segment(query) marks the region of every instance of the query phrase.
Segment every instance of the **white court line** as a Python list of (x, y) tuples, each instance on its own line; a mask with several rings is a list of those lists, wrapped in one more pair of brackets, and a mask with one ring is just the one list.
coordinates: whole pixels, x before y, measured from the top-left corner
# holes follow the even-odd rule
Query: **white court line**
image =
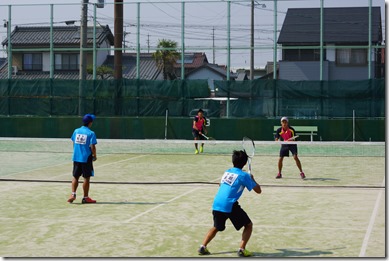
[[(33, 172), (46, 169), (49, 168), (55, 167), (68, 165), (74, 163), (71, 161), (67, 161), (69, 162), (46, 166), (28, 170), (18, 172), (10, 173), (6, 175), (5, 175), (1, 177), (6, 177), (10, 176), (17, 175), (25, 173)], [(135, 159), (146, 156), (147, 155), (140, 155), (138, 156), (123, 160), (109, 163), (102, 165), (94, 166), (95, 169), (98, 168), (104, 167), (116, 163), (114, 164), (130, 160)], [(67, 173), (62, 173), (58, 175), (54, 176), (52, 176), (52, 178), (56, 178), (67, 174), (70, 172), (65, 172)], [(110, 155), (108, 154), (104, 155), (101, 155), (100, 158), (106, 156)]]
[[(182, 197), (193, 192), (202, 188), (203, 187), (198, 187), (196, 188), (195, 188), (182, 194), (171, 199), (152, 208), (133, 217), (125, 221), (125, 223), (128, 223), (156, 209), (162, 206), (163, 206), (168, 203), (173, 202), (173, 201)], [(220, 180), (220, 178), (218, 178), (209, 182), (214, 182), (218, 180)]]
[[(382, 195), (384, 190), (380, 190), (380, 191), (378, 194), (375, 204), (369, 223), (362, 245), (359, 257), (365, 257), (366, 251), (369, 241), (370, 236), (372, 232), (373, 228), (377, 215), (381, 199)], [(383, 188), (385, 185), (385, 177), (382, 184)]]
[[(112, 162), (106, 164), (95, 166), (94, 165), (94, 169), (95, 169), (107, 166), (114, 164), (123, 162), (135, 159), (146, 156), (147, 155), (140, 155), (135, 157), (134, 157), (118, 161)], [(53, 178), (55, 178), (65, 175), (69, 174), (69, 172), (65, 172), (67, 173), (63, 173), (56, 176), (53, 176)], [(72, 172), (71, 170), (70, 173)], [(102, 157), (101, 155), (100, 157)], [(72, 161), (71, 163), (73, 163)]]

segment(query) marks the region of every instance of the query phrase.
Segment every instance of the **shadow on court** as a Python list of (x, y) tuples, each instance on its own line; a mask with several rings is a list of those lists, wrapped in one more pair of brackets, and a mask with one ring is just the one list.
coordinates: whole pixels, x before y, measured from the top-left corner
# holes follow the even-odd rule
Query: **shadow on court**
[(166, 204), (166, 202), (131, 202), (124, 201), (120, 202), (96, 202), (96, 204), (105, 204), (110, 205), (110, 204), (114, 205), (118, 204), (118, 205), (122, 204), (126, 204), (141, 205), (155, 205)]
[(307, 180), (312, 181), (338, 181), (341, 179), (331, 178), (305, 178), (306, 181), (309, 181)]
[(330, 251), (310, 250), (310, 248), (304, 248), (296, 250), (290, 249), (275, 249), (279, 251), (280, 252), (269, 253), (265, 253), (255, 252), (254, 251), (253, 256), (258, 257), (305, 257), (311, 256), (330, 255), (334, 253)]
[(91, 204), (83, 204), (80, 202), (78, 203), (74, 202), (70, 204), (75, 205), (94, 205), (98, 204), (109, 205), (122, 205), (120, 204), (126, 205), (124, 204), (133, 205), (154, 205), (167, 204), (167, 202), (129, 202), (125, 201), (119, 202), (99, 202), (98, 200), (98, 202)]

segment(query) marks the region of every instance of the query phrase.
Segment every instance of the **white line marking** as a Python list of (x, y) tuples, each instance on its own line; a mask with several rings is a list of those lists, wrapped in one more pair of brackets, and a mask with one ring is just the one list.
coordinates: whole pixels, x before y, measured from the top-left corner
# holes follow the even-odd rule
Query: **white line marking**
[[(182, 197), (195, 191), (200, 189), (202, 187), (198, 187), (196, 188), (191, 190), (184, 193), (169, 200), (154, 207), (131, 218), (125, 221), (125, 223), (128, 223), (156, 209), (162, 206), (163, 206), (168, 203), (173, 202), (173, 201)], [(218, 180), (219, 180), (219, 178), (211, 181), (209, 182), (214, 182)]]
[[(362, 245), (359, 257), (365, 257), (366, 251), (369, 241), (370, 236), (372, 232), (375, 221), (378, 211), (382, 195), (384, 190), (380, 190), (377, 197), (375, 204), (369, 223)], [(382, 186), (385, 186), (385, 177), (382, 184)]]

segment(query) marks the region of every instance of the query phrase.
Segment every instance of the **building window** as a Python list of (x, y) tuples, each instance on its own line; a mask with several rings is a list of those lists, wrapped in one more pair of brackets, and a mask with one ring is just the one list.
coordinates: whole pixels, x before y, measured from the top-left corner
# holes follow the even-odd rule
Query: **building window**
[[(320, 61), (320, 49), (285, 49), (283, 55), (284, 55), (283, 60), (288, 61)], [(327, 59), (326, 58), (325, 55), (325, 51), (324, 54), (323, 60)]]
[(40, 53), (27, 53), (23, 54), (23, 70), (30, 71), (41, 71), (42, 69), (42, 54)]
[(336, 64), (339, 65), (357, 65), (355, 66), (362, 65), (367, 65), (367, 49), (337, 49), (336, 52)]
[(78, 70), (79, 68), (79, 55), (78, 53), (76, 54), (55, 54), (55, 70), (65, 70), (67, 71), (72, 70), (70, 71)]

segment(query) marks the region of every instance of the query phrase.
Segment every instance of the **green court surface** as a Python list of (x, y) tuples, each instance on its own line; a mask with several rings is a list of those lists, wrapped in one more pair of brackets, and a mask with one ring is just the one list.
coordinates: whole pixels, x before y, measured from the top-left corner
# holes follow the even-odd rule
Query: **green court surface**
[[(231, 166), (231, 153), (233, 149), (241, 149), (240, 142), (219, 142), (214, 146), (206, 144), (204, 154), (195, 155), (192, 142), (144, 141), (139, 144), (133, 141), (115, 140), (98, 140), (98, 159), (95, 163), (95, 175), (92, 179), (90, 196), (97, 200), (97, 204), (81, 204), (82, 184), (78, 188), (78, 197), (73, 204), (66, 203), (71, 191), (72, 145), (69, 139), (4, 139), (0, 140), (0, 198), (1, 202), (0, 227), (0, 256), (7, 257), (198, 257), (197, 250), (207, 232), (213, 224), (211, 209), (213, 198), (218, 188), (218, 183), (224, 171)], [(298, 257), (386, 257), (385, 226), (385, 144), (325, 144), (315, 143), (299, 145), (299, 156), (307, 178), (302, 180), (292, 157), (284, 159), (283, 179), (276, 179), (279, 144), (257, 142), (256, 154), (252, 162), (253, 175), (262, 186), (262, 194), (245, 191), (239, 202), (243, 209), (248, 213), (254, 224), (253, 233), (247, 247), (257, 257), (267, 258)], [(236, 231), (228, 220), (226, 230), (219, 233), (208, 246), (212, 254), (206, 258), (221, 257), (236, 257), (242, 231)], [(315, 153), (320, 147), (323, 154)]]

